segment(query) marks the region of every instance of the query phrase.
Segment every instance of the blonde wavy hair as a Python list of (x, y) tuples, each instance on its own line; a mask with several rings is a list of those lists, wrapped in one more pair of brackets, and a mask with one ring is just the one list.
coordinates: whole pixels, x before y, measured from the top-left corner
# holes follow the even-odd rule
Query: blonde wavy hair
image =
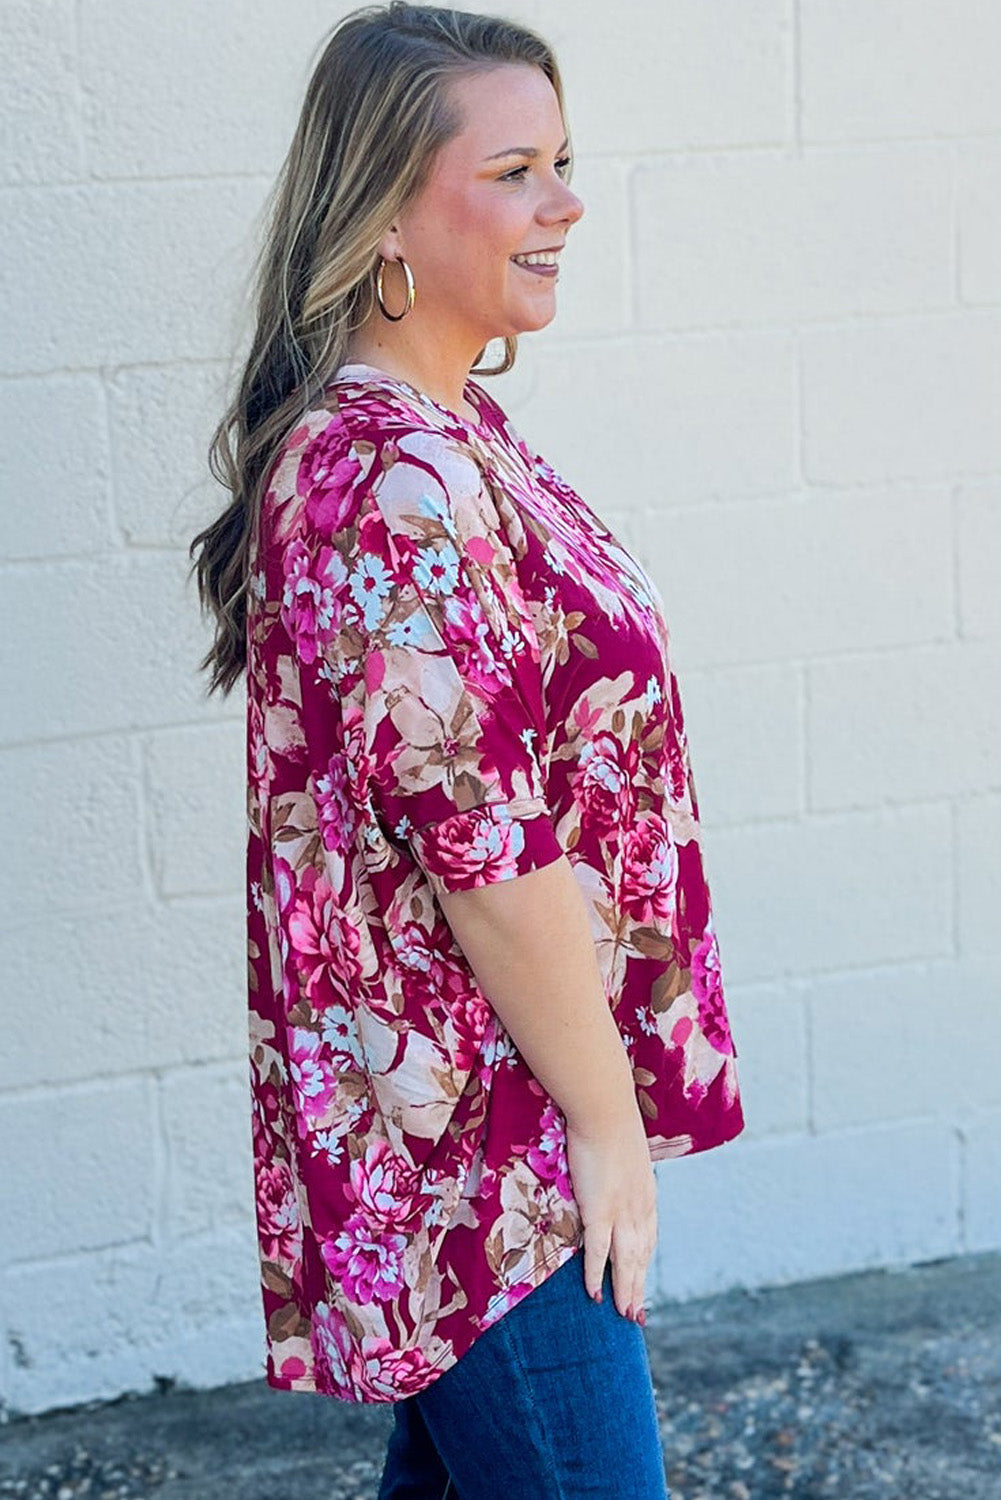
[[(503, 18), (395, 0), (351, 11), (333, 29), (311, 74), (293, 140), (265, 207), (266, 230), (251, 272), (256, 331), (235, 395), (213, 435), (208, 454), (210, 471), (232, 496), (222, 514), (193, 538), (189, 550), (203, 614), (214, 616), (214, 641), (198, 668), (210, 672), (207, 695), (220, 688), (226, 697), (246, 666), (246, 602), (251, 544), (266, 481), (281, 441), (319, 397), (345, 359), (350, 334), (374, 314), (379, 241), (399, 213), (427, 182), (436, 153), (465, 125), (448, 84), (507, 62), (538, 65), (550, 80), (563, 113), (563, 86), (551, 48), (533, 31)], [(476, 374), (497, 375), (513, 368), (518, 340), (506, 335), (502, 362), (488, 370), (473, 366)]]

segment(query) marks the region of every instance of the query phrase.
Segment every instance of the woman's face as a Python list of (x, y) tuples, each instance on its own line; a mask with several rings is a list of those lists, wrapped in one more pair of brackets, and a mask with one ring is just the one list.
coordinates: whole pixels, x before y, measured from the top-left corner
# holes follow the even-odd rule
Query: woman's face
[[(583, 204), (564, 181), (569, 162), (564, 127), (555, 90), (541, 68), (523, 64), (502, 64), (489, 72), (455, 81), (452, 88), (467, 125), (440, 151), (423, 191), (396, 220), (399, 238), (385, 237), (384, 255), (403, 254), (414, 275), (416, 306), (399, 328), (418, 322), (447, 348), (469, 347), (473, 357), (489, 340), (545, 327), (555, 315), (558, 275), (541, 275), (517, 265), (512, 256), (562, 246), (570, 228), (583, 214)], [(400, 268), (385, 274), (385, 297), (392, 311), (402, 310), (406, 286)], [(528, 148), (535, 156), (509, 148)]]

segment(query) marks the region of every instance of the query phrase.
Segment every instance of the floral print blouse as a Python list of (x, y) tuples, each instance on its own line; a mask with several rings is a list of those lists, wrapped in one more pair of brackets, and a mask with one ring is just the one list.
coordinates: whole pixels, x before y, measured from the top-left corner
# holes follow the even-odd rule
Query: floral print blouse
[(481, 1334), (581, 1248), (584, 1236), (566, 1160), (564, 1118), (507, 1035), (443, 916), (439, 894), (511, 879), (566, 855), (585, 899), (606, 994), (630, 1060), (652, 1159), (703, 1151), (734, 1138), (744, 1126), (709, 893), (700, 854), (698, 808), (660, 594), (648, 575), (566, 482), (525, 443), (491, 395), (470, 379), (464, 397), (479, 419), (467, 420), (386, 371), (347, 363), (282, 445), (269, 476), (250, 566), (247, 691), (247, 918), (254, 1171), (269, 1385), (361, 1402), (394, 1402), (421, 1390), (450, 1368)]

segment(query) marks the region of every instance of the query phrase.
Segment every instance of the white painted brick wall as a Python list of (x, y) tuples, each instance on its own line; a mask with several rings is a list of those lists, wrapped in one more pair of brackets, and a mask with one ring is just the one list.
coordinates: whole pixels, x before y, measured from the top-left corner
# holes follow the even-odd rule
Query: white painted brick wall
[[(677, 1297), (1001, 1246), (1001, 363), (1001, 11), (978, 0), (714, 0), (642, 0), (612, 9), (593, 0), (526, 0), (511, 10), (550, 37), (563, 65), (584, 215), (566, 254), (558, 316), (496, 388), (516, 423), (651, 568), (666, 599), (691, 740), (748, 1126), (729, 1148), (657, 1166), (663, 1213), (650, 1293)], [(4, 688), (0, 735), (5, 1064), (0, 1082), (1, 1402), (26, 1413), (178, 1379), (199, 1387), (260, 1375), (263, 1355), (253, 1218), (243, 954), (243, 698), (207, 703), (194, 666), (210, 639), (185, 578), (187, 541), (223, 501), (205, 469), (205, 449), (248, 332), (243, 290), (267, 191), (285, 151), (316, 49), (344, 5), (203, 0), (0, 0), (0, 362)]]

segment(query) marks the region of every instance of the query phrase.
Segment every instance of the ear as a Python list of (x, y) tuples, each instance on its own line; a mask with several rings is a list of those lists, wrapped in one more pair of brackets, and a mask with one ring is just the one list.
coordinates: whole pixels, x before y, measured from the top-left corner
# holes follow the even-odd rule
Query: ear
[(382, 237), (377, 248), (380, 255), (387, 261), (396, 260), (403, 252), (399, 237), (397, 226), (393, 225)]

